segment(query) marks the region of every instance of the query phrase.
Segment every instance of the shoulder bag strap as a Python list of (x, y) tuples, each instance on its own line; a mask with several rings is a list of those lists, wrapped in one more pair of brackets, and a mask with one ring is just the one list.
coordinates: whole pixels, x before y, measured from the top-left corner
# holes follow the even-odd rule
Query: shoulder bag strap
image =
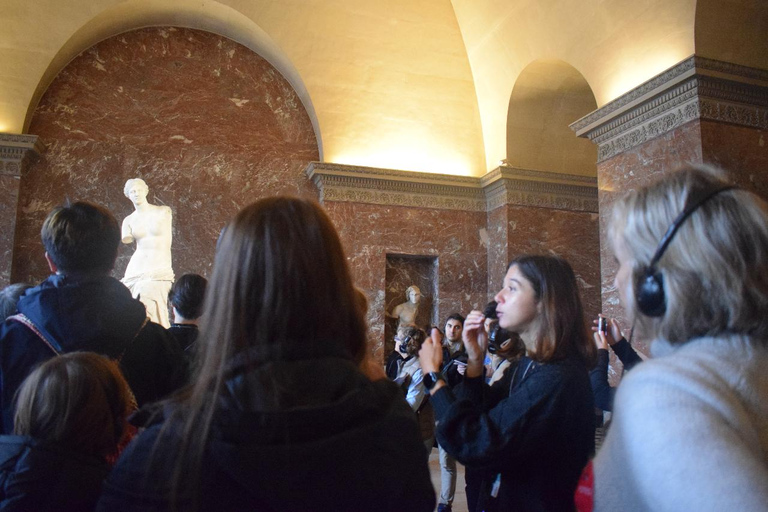
[(145, 316), (145, 318), (133, 337), (126, 345), (120, 355), (116, 360), (120, 364), (125, 353), (131, 345), (139, 335), (144, 328), (149, 322), (149, 318)]
[(46, 336), (27, 316), (22, 313), (18, 313), (7, 318), (16, 321), (26, 326), (53, 351), (55, 355), (60, 355), (62, 352), (61, 348), (56, 341)]

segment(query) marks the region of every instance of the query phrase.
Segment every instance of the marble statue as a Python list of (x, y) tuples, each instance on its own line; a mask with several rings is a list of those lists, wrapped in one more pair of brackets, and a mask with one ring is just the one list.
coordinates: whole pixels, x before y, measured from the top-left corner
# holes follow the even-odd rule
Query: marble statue
[(391, 313), (387, 313), (387, 316), (391, 318), (395, 318), (399, 320), (398, 329), (408, 326), (416, 326), (416, 317), (418, 313), (419, 303), (422, 296), (419, 288), (415, 285), (412, 285), (407, 288), (405, 293), (407, 301), (396, 306)]
[(122, 242), (126, 245), (136, 241), (136, 250), (131, 258), (122, 281), (131, 291), (134, 298), (138, 298), (146, 307), (148, 316), (151, 320), (168, 328), (170, 324), (167, 302), (170, 289), (174, 281), (171, 255), (172, 233), (172, 212), (170, 207), (153, 205), (147, 202), (148, 187), (141, 178), (127, 180), (124, 189), (125, 196), (132, 201), (135, 211), (123, 220), (122, 227)]

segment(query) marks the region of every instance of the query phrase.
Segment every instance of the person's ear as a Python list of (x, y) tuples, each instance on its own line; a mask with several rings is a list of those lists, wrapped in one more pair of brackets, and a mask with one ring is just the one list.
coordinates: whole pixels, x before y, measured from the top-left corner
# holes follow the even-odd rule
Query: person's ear
[(59, 271), (56, 265), (52, 259), (47, 251), (46, 251), (44, 255), (48, 265), (51, 272), (55, 274)]

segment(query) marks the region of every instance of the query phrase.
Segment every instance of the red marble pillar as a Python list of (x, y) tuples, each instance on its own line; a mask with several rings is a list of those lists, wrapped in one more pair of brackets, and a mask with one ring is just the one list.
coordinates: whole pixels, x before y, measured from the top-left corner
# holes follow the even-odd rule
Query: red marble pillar
[(37, 136), (0, 133), (0, 288), (4, 287), (11, 283), (12, 260), (15, 236), (20, 180), (22, 174), (27, 171), (30, 161), (42, 151), (42, 145)]
[(508, 263), (517, 256), (525, 254), (552, 254), (568, 260), (574, 270), (581, 289), (585, 312), (585, 320), (590, 321), (601, 311), (601, 302), (599, 282), (600, 270), (596, 182), (595, 178), (505, 167), (490, 172), (486, 178), (490, 207), (502, 204), (488, 213), (489, 253), (488, 296), (490, 301), (501, 287)]
[[(486, 206), (479, 179), (473, 178), (369, 168), (325, 163), (312, 163), (306, 171), (320, 191), (320, 199), (339, 231), (356, 285), (365, 292), (369, 302), (368, 316), (370, 345), (374, 356), (382, 360), (391, 348), (394, 322), (385, 318), (385, 311), (390, 311), (394, 305), (405, 300), (404, 291), (409, 284), (418, 284), (422, 289), (424, 307), (432, 306), (424, 318), (441, 325), (452, 312), (465, 313), (485, 303), (487, 290), (487, 252), (482, 238), (486, 223)], [(388, 259), (410, 259), (423, 262), (434, 261), (435, 274), (428, 276), (400, 276), (391, 272), (388, 280)], [(412, 271), (419, 272), (429, 264), (412, 264)]]
[[(724, 168), (735, 182), (768, 197), (768, 150), (765, 139), (768, 128), (768, 71), (693, 56), (571, 125), (578, 135), (589, 138), (598, 145), (598, 173), (602, 291), (603, 306), (606, 314), (620, 319), (628, 330), (613, 282), (617, 268), (607, 237), (612, 205), (626, 191), (642, 186), (688, 163), (704, 163)], [(640, 333), (636, 333), (636, 346), (647, 354), (648, 340)]]

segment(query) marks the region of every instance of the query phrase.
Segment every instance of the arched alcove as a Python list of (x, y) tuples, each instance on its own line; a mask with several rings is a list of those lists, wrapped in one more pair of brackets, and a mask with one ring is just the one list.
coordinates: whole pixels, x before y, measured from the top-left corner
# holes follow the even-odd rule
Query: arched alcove
[(593, 93), (583, 76), (574, 68), (565, 62), (557, 60), (537, 60), (526, 67), (517, 79), (510, 98), (507, 121), (507, 164), (514, 167), (572, 174), (596, 176), (597, 149), (589, 140), (577, 138), (568, 125), (598, 108)]
[(137, 0), (129, 2), (120, 2), (103, 10), (79, 27), (58, 50), (47, 66), (39, 81), (28, 106), (23, 131), (27, 132), (36, 108), (42, 96), (58, 73), (80, 53), (104, 40), (122, 33), (143, 28), (170, 26), (196, 29), (220, 35), (237, 42), (250, 49), (265, 59), (288, 80), (303, 104), (311, 120), (316, 135), (321, 159), (323, 154), (323, 145), (317, 114), (304, 81), (293, 62), (265, 31), (250, 18), (219, 1), (208, 1), (201, 4), (195, 0), (176, 0), (169, 2), (162, 0)]
[(747, 0), (697, 0), (695, 20), (695, 54), (699, 56), (756, 68), (768, 69), (768, 11), (765, 1)]
[[(120, 221), (132, 211), (132, 205), (123, 195), (123, 184), (128, 178), (142, 177), (150, 188), (150, 203), (170, 205), (174, 213), (173, 263), (177, 275), (188, 272), (207, 274), (212, 263), (215, 243), (221, 229), (237, 210), (262, 196), (287, 193), (316, 197), (316, 190), (303, 173), (309, 162), (319, 159), (317, 141), (308, 114), (291, 85), (272, 65), (251, 50), (218, 34), (185, 28), (159, 27), (131, 31), (106, 39), (78, 55), (58, 74), (43, 95), (31, 119), (30, 133), (41, 136), (48, 150), (21, 180), (13, 273), (13, 281), (35, 281), (47, 275), (38, 233), (44, 217), (55, 206), (68, 199), (92, 201), (109, 207)], [(114, 275), (121, 278), (133, 248), (122, 247)]]

